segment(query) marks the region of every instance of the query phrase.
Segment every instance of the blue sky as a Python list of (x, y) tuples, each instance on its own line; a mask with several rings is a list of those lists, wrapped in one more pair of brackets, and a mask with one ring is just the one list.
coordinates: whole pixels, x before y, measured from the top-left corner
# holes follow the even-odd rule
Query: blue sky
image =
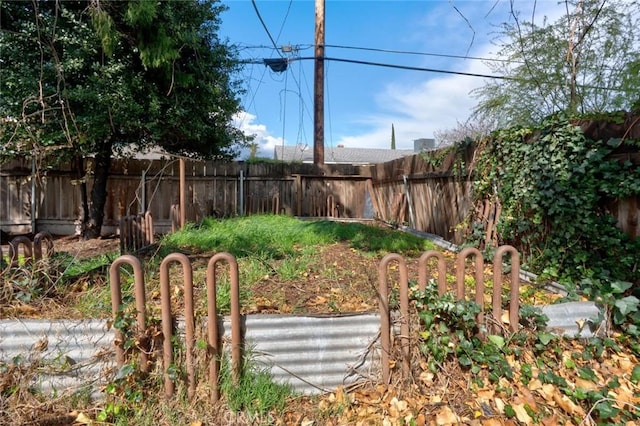
[[(325, 57), (472, 73), (492, 74), (482, 61), (431, 55), (470, 56), (486, 58), (494, 57), (497, 26), (511, 19), (511, 5), (525, 19), (541, 23), (544, 15), (550, 15), (553, 21), (562, 10), (555, 0), (477, 0), (367, 1), (325, 0)], [(244, 112), (236, 123), (249, 134), (255, 134), (261, 156), (272, 158), (274, 146), (301, 144), (313, 148), (313, 89), (314, 61), (295, 58), (312, 57), (315, 31), (315, 2), (311, 0), (255, 0), (256, 5), (267, 29), (263, 28), (251, 0), (222, 0), (229, 9), (221, 15), (222, 22), (220, 36), (239, 46), (241, 59), (252, 61), (283, 56), (291, 59), (285, 72), (277, 73), (262, 64), (247, 64), (239, 76), (247, 92), (241, 98)], [(484, 84), (482, 78), (329, 61), (325, 61), (325, 153), (341, 144), (347, 147), (390, 148), (391, 124), (394, 124), (397, 149), (413, 149), (413, 140), (420, 138), (432, 138), (435, 131), (451, 128), (466, 120), (476, 102), (470, 95), (471, 90)], [(356, 49), (352, 47), (426, 53), (430, 55), (404, 54)], [(294, 53), (283, 53), (276, 50), (269, 37), (267, 30), (278, 48), (288, 45), (294, 47)]]

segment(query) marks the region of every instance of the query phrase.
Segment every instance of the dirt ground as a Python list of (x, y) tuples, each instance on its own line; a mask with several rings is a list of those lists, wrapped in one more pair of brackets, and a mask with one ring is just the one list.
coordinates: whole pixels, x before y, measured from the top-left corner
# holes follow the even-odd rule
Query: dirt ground
[[(312, 260), (299, 275), (284, 277), (276, 272), (279, 268), (279, 260), (274, 260), (266, 266), (272, 270), (250, 285), (241, 282), (241, 288), (247, 288), (248, 300), (243, 301), (241, 310), (246, 314), (255, 313), (308, 314), (370, 312), (378, 310), (379, 269), (383, 254), (362, 253), (350, 247), (347, 241), (319, 247)], [(118, 236), (109, 236), (91, 240), (84, 240), (77, 236), (55, 236), (53, 250), (57, 253), (66, 253), (78, 260), (103, 254), (110, 254), (115, 259), (119, 254), (120, 242)], [(43, 301), (45, 305), (30, 308), (22, 304), (12, 307), (5, 307), (3, 316), (31, 316), (43, 311), (53, 316), (57, 311), (61, 316), (69, 317), (72, 312), (65, 312), (64, 305), (71, 301), (89, 286), (108, 285), (106, 273), (92, 274), (94, 282), (86, 282), (79, 286), (76, 296), (67, 294), (62, 297), (72, 296), (70, 300)], [(195, 271), (205, 270), (208, 260), (214, 253), (187, 253)], [(421, 252), (406, 257), (409, 281), (418, 281), (418, 258)], [(531, 293), (533, 297), (526, 303), (549, 303), (555, 296), (539, 291)], [(444, 252), (450, 281), (454, 273), (455, 253)], [(196, 300), (206, 300), (203, 287), (194, 281)], [(388, 271), (390, 281), (397, 280), (398, 271), (395, 263), (391, 263)], [(485, 269), (485, 280), (492, 279), (490, 264)], [(139, 255), (143, 257), (153, 252), (153, 248)], [(473, 277), (473, 270), (468, 270), (466, 275)], [(176, 277), (176, 286), (180, 285), (180, 277)], [(5, 245), (2, 252), (8, 253)], [(432, 269), (435, 278), (435, 265)], [(453, 282), (450, 287), (453, 292)]]
[[(522, 380), (523, 363), (537, 366), (531, 347), (522, 347), (522, 361), (512, 356), (506, 358), (515, 371), (513, 380), (501, 379), (497, 384), (486, 381), (479, 389), (470, 370), (461, 368), (455, 361), (444, 363), (437, 375), (430, 371), (416, 345), (412, 350), (412, 378), (403, 378), (399, 371), (399, 363), (392, 365), (393, 380), (388, 384), (369, 383), (348, 391), (341, 389), (318, 398), (292, 398), (282, 416), (271, 424), (291, 425), (385, 424), (392, 425), (408, 424), (427, 425), (472, 424), (482, 426), (529, 424), (535, 423), (549, 425), (572, 424), (595, 424), (591, 416), (591, 401), (578, 405), (561, 392), (560, 387), (537, 379)], [(318, 249), (313, 262), (298, 275), (284, 280), (276, 274), (278, 260), (273, 261), (273, 273), (268, 273), (251, 286), (249, 300), (243, 304), (243, 313), (325, 313), (374, 311), (378, 309), (377, 301), (378, 269), (382, 255), (362, 253), (353, 249), (346, 243), (337, 243)], [(630, 382), (631, 370), (638, 362), (635, 354), (607, 351), (595, 360), (572, 359), (585, 351), (584, 342), (576, 340), (554, 343), (544, 356), (557, 374), (572, 385), (578, 383), (595, 391), (606, 385), (609, 376), (620, 377), (618, 395), (636, 404), (640, 400), (636, 385)], [(113, 254), (119, 250), (119, 239), (115, 237), (84, 241), (76, 237), (56, 237), (54, 244), (55, 252), (65, 252), (79, 259), (100, 254)], [(527, 303), (550, 303), (541, 292), (529, 291), (520, 291)], [(419, 253), (406, 257), (410, 281), (418, 278), (417, 265)], [(27, 310), (17, 306), (12, 312), (5, 311), (5, 315), (14, 317), (37, 316), (42, 309)], [(213, 253), (188, 254), (195, 270), (205, 264)], [(40, 408), (43, 418), (50, 418), (53, 412), (69, 413), (67, 408)], [(586, 368), (597, 376), (591, 383), (575, 375)], [(449, 274), (453, 273), (454, 253), (445, 253)], [(80, 424), (76, 412), (68, 421), (54, 424)], [(196, 419), (190, 424), (224, 424), (219, 422)], [(580, 368), (561, 368), (568, 360), (580, 364)], [(83, 297), (83, 287), (78, 287), (77, 297)], [(102, 280), (101, 285), (106, 285), (106, 274), (101, 272)], [(391, 264), (390, 273), (395, 275), (398, 269)], [(490, 277), (490, 265), (486, 265), (485, 274)], [(174, 290), (178, 296), (181, 288), (176, 283)]]

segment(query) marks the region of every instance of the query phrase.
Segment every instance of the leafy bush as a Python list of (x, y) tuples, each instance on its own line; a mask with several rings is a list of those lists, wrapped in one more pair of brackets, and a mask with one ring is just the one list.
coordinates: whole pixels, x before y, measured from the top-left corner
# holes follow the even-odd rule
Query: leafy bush
[[(574, 294), (585, 290), (590, 297), (607, 296), (609, 283), (622, 282), (640, 283), (640, 271), (637, 267), (637, 254), (640, 250), (640, 239), (632, 240), (617, 227), (615, 219), (606, 210), (607, 201), (640, 195), (640, 168), (627, 161), (619, 161), (609, 156), (621, 143), (632, 145), (637, 142), (614, 139), (605, 142), (587, 139), (580, 128), (563, 116), (550, 116), (537, 128), (512, 128), (498, 131), (482, 151), (477, 164), (475, 185), (476, 195), (479, 199), (498, 199), (502, 205), (502, 214), (497, 225), (501, 243), (512, 244), (522, 252), (530, 268), (548, 278), (559, 280)], [(633, 297), (633, 287), (618, 297)]]

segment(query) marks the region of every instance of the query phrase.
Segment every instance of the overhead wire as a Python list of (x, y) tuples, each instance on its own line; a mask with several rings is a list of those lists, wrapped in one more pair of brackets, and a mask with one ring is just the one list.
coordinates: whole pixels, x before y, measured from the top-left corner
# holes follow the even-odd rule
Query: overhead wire
[[(477, 77), (497, 79), (508, 80), (512, 80), (515, 79), (507, 76), (500, 76), (485, 74), (456, 71), (422, 67), (403, 65), (385, 63), (352, 59), (331, 57), (324, 57), (323, 60), (328, 61), (351, 63), (356, 64), (367, 65), (391, 68), (427, 72), (450, 74)], [(294, 60), (310, 60), (315, 59), (315, 57), (301, 57)]]
[(281, 35), (290, 12), (293, 1), (294, 0), (290, 0), (289, 3), (287, 10), (279, 31), (276, 40), (279, 41)]
[[(298, 74), (299, 72), (298, 80), (296, 81), (299, 90), (298, 94), (299, 98), (299, 125), (297, 138), (296, 143), (298, 143), (302, 140), (307, 144), (307, 140), (304, 125), (304, 120), (305, 104), (300, 83), (303, 79), (304, 76), (305, 80), (305, 83), (307, 83), (306, 79), (306, 75), (304, 73), (304, 68), (300, 65), (298, 68)], [(309, 118), (312, 119), (310, 112), (309, 113)], [(307, 85), (307, 91), (308, 89), (308, 83)], [(311, 95), (309, 99), (312, 99)]]
[[(479, 57), (475, 56), (446, 54), (426, 52), (389, 49), (378, 48), (358, 46), (353, 46), (334, 44), (325, 44), (324, 47), (353, 50), (367, 51), (385, 53), (409, 55), (446, 58), (472, 60), (477, 60), (491, 62), (522, 63), (522, 61), (498, 58)], [(304, 44), (295, 46), (300, 50), (306, 50), (314, 47), (314, 45), (309, 45)], [(246, 48), (256, 48), (274, 49), (272, 46), (256, 45), (254, 46), (243, 46)]]
[(266, 25), (260, 13), (255, 0), (252, 0), (252, 4), (257, 16), (274, 47), (280, 56), (282, 57), (282, 55), (279, 50), (276, 43)]

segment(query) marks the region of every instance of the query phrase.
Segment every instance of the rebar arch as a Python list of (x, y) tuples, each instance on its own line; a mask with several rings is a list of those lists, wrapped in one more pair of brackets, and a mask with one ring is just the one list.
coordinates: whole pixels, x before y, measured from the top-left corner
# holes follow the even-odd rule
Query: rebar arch
[(407, 266), (403, 257), (395, 253), (389, 253), (381, 261), (379, 267), (379, 306), (381, 321), (381, 347), (382, 379), (384, 383), (388, 383), (390, 374), (389, 367), (389, 356), (391, 348), (391, 331), (390, 320), (389, 297), (387, 277), (387, 272), (389, 264), (393, 261), (398, 262), (399, 266), (400, 279), (399, 283), (400, 303), (400, 307), (402, 319), (401, 326), (401, 334), (404, 342), (401, 346), (403, 358), (402, 362), (403, 374), (407, 377), (410, 369), (409, 360), (409, 326), (408, 322), (409, 314), (408, 277)]
[[(121, 310), (122, 301), (121, 280), (121, 266), (127, 264), (132, 266), (134, 274), (134, 287), (136, 308), (137, 314), (136, 319), (139, 332), (143, 332), (146, 328), (146, 303), (144, 276), (143, 269), (139, 259), (131, 255), (122, 255), (113, 262), (110, 267), (109, 273), (112, 307), (112, 312), (114, 323)], [(115, 328), (114, 332), (116, 341), (116, 359), (118, 367), (121, 367), (124, 363), (123, 335), (121, 330)], [(147, 373), (149, 366), (147, 353), (144, 349), (140, 351), (140, 362), (142, 371)]]
[(32, 242), (28, 237), (24, 236), (19, 236), (12, 239), (9, 243), (9, 260), (10, 266), (14, 267), (18, 265), (18, 258), (19, 248), (22, 244), (24, 252), (25, 263), (30, 263), (33, 257), (32, 248)]
[(492, 302), (494, 319), (501, 322), (502, 313), (501, 294), (503, 278), (503, 274), (502, 269), (504, 256), (508, 253), (511, 257), (511, 263), (510, 267), (511, 279), (509, 309), (509, 325), (512, 332), (517, 332), (519, 323), (519, 292), (520, 270), (520, 256), (518, 251), (513, 246), (505, 245), (498, 248), (494, 256), (493, 263), (494, 286)]
[(34, 257), (35, 261), (40, 261), (43, 257), (43, 253), (42, 246), (43, 242), (46, 243), (45, 248), (45, 254), (49, 257), (53, 253), (54, 249), (53, 237), (48, 231), (43, 231), (38, 233), (34, 236), (33, 245)]
[(190, 262), (187, 256), (181, 253), (171, 253), (164, 258), (160, 266), (160, 284), (163, 338), (163, 352), (164, 374), (165, 396), (170, 398), (174, 392), (174, 384), (170, 377), (169, 369), (173, 362), (173, 353), (172, 340), (173, 332), (172, 325), (170, 284), (169, 275), (169, 267), (172, 262), (177, 262), (181, 264), (183, 271), (185, 306), (186, 361), (188, 384), (188, 397), (192, 398), (195, 393), (195, 370), (193, 358), (193, 352), (195, 340), (194, 308), (193, 303), (193, 290), (192, 267)]
[(438, 292), (440, 296), (446, 292), (446, 262), (444, 256), (441, 252), (434, 250), (430, 250), (423, 253), (419, 259), (419, 277), (418, 282), (420, 291), (425, 291), (428, 279), (427, 272), (428, 261), (434, 258), (437, 259), (438, 284)]
[(240, 310), (239, 293), (239, 280), (238, 263), (234, 256), (229, 253), (224, 252), (216, 254), (210, 258), (207, 268), (207, 295), (208, 329), (209, 371), (209, 380), (211, 388), (211, 403), (219, 400), (219, 379), (221, 347), (217, 318), (217, 310), (216, 293), (217, 289), (216, 276), (216, 267), (219, 262), (224, 261), (228, 262), (230, 273), (231, 311), (232, 357), (232, 370), (234, 383), (238, 383), (242, 359), (242, 344)]

